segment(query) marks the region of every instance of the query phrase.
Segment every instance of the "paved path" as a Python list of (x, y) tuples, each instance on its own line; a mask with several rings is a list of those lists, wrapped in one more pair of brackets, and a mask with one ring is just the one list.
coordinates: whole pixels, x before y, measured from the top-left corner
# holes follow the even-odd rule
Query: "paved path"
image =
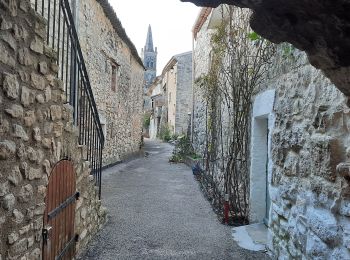
[(264, 253), (251, 252), (240, 248), (233, 242), (230, 227), (220, 224), (210, 205), (204, 198), (189, 168), (182, 164), (169, 164), (168, 159), (171, 155), (172, 147), (168, 144), (151, 141), (146, 141), (145, 150), (150, 155), (110, 168), (103, 172), (103, 201), (108, 210), (108, 222), (95, 238), (81, 259), (99, 259), (104, 260), (127, 259), (197, 259), (201, 260), (210, 259), (253, 259), (257, 260), (268, 259)]

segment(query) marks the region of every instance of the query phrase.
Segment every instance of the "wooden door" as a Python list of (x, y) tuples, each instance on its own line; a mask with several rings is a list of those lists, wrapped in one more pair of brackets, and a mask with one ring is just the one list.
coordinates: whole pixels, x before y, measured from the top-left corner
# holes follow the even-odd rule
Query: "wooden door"
[(79, 192), (76, 191), (76, 177), (72, 162), (68, 160), (62, 160), (56, 164), (51, 173), (47, 189), (46, 200), (46, 209), (44, 215), (43, 244), (43, 260), (72, 259), (75, 252), (75, 244), (78, 238), (74, 231), (75, 209), (75, 203), (79, 196)]

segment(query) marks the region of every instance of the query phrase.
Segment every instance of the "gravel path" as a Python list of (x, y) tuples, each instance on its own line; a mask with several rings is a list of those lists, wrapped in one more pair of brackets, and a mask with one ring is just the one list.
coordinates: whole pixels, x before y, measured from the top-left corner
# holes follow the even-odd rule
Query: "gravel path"
[(268, 258), (265, 253), (253, 252), (239, 248), (232, 239), (230, 227), (220, 224), (210, 205), (203, 197), (197, 183), (194, 179), (190, 168), (182, 164), (170, 164), (167, 159), (171, 156), (172, 148), (169, 144), (146, 140), (145, 151), (149, 154), (144, 158), (140, 158), (108, 169), (103, 172), (103, 198), (104, 204), (108, 209), (108, 222), (91, 243), (87, 251), (79, 259), (99, 259), (104, 260), (127, 259), (198, 259), (202, 260), (209, 259), (252, 259), (259, 260)]

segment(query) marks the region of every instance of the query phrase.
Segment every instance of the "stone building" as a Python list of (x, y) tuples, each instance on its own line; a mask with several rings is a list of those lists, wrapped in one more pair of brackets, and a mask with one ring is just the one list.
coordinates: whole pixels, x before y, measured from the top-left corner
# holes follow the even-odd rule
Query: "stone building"
[[(103, 157), (103, 165), (109, 165), (120, 161), (139, 152), (140, 150), (142, 130), (142, 121), (143, 85), (144, 71), (143, 64), (133, 44), (128, 37), (114, 11), (107, 0), (88, 0), (79, 2), (79, 25), (78, 29), (80, 41), (87, 68), (100, 117), (103, 126), (106, 139)], [(151, 30), (149, 31), (147, 48), (145, 54), (148, 57), (151, 47), (153, 51)], [(155, 63), (151, 66), (155, 70)]]
[(150, 109), (150, 100), (147, 94), (148, 89), (156, 78), (157, 62), (157, 47), (154, 48), (153, 43), (153, 39), (151, 27), (149, 24), (145, 45), (143, 49), (141, 49), (141, 55), (144, 67), (145, 67), (144, 78), (144, 110), (146, 111)]
[(165, 119), (161, 117), (165, 114), (163, 112), (165, 109), (165, 95), (162, 83), (164, 79), (160, 76), (158, 76), (151, 85), (148, 89), (147, 95), (150, 97), (151, 103), (150, 120), (149, 133), (150, 139), (155, 139), (160, 136), (159, 135), (161, 126), (161, 122)]
[[(0, 259), (44, 259), (51, 250), (55, 253), (68, 254), (73, 258), (74, 248), (78, 254), (105, 221), (105, 211), (101, 205), (98, 189), (95, 185), (98, 180), (96, 166), (99, 161), (98, 157), (87, 156), (87, 148), (100, 149), (93, 145), (92, 137), (95, 145), (98, 142), (93, 125), (84, 124), (91, 134), (85, 135), (88, 144), (82, 140), (81, 134), (86, 133), (76, 121), (73, 97), (65, 91), (69, 86), (59, 77), (62, 66), (58, 53), (47, 41), (48, 22), (44, 20), (40, 12), (35, 12), (29, 0), (2, 1), (0, 5), (1, 26), (0, 53), (0, 198)], [(63, 206), (49, 208), (53, 200), (61, 204), (66, 198), (62, 195), (69, 195), (67, 188), (71, 189), (72, 195)], [(69, 219), (69, 226), (63, 231), (62, 226), (65, 219)], [(55, 246), (58, 239), (63, 243), (59, 246), (50, 249), (50, 245)], [(53, 190), (60, 191), (59, 197), (55, 196)], [(92, 111), (83, 111), (92, 118)], [(67, 22), (60, 15), (62, 24)], [(85, 100), (84, 104), (94, 104)], [(66, 176), (64, 182), (60, 176)], [(67, 246), (66, 250), (62, 250), (62, 246)], [(78, 55), (69, 57), (82, 58)], [(44, 230), (47, 236), (44, 240)], [(82, 112), (82, 105), (78, 111)], [(57, 172), (63, 173), (57, 176)], [(64, 233), (69, 230), (70, 234)]]
[[(347, 106), (347, 98), (318, 70), (311, 66), (305, 53), (287, 44), (274, 45), (275, 51), (271, 58), (271, 64), (261, 80), (259, 86), (254, 92), (251, 99), (251, 112), (249, 128), (249, 157), (244, 159), (249, 162), (249, 217), (250, 223), (265, 221), (268, 229), (268, 249), (279, 259), (350, 259), (350, 218), (349, 180), (349, 110)], [(208, 74), (213, 63), (211, 58), (213, 49), (212, 38), (222, 17), (220, 7), (216, 9), (203, 8), (194, 26), (195, 46), (193, 52), (195, 83), (193, 93), (194, 102), (193, 115), (193, 145), (198, 153), (205, 154), (206, 150), (207, 127), (209, 106), (206, 94), (198, 83), (198, 79)], [(215, 115), (221, 115), (225, 120), (228, 108), (219, 96), (216, 101)], [(231, 134), (230, 122), (223, 120), (224, 124), (221, 133), (214, 133), (217, 138)], [(217, 163), (211, 163), (213, 172), (220, 177), (220, 156)], [(259, 41), (259, 37), (248, 31), (253, 41)], [(228, 146), (209, 147), (220, 150)], [(223, 187), (218, 183), (218, 187), (223, 193)], [(236, 15), (239, 9), (234, 9)]]
[[(12, 0), (0, 2), (0, 28), (2, 36), (0, 40), (0, 228), (0, 259), (51, 259), (68, 255), (68, 259), (81, 252), (105, 221), (106, 210), (101, 206), (101, 167), (118, 161), (139, 151), (142, 127), (141, 123), (143, 95), (143, 65), (135, 48), (127, 36), (113, 10), (107, 1), (56, 1)], [(76, 31), (80, 35), (81, 49)]]
[(164, 68), (162, 73), (163, 81), (163, 87), (166, 93), (167, 106), (167, 121), (171, 134), (180, 134), (187, 133), (189, 122), (189, 113), (191, 113), (192, 99), (192, 52), (188, 52), (176, 55), (171, 58)]

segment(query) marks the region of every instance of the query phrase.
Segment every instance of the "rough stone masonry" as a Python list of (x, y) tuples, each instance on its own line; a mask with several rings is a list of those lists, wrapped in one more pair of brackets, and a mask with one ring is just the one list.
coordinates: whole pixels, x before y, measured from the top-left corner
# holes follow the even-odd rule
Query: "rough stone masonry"
[(44, 43), (46, 21), (32, 10), (28, 0), (0, 0), (0, 159), (0, 259), (41, 259), (43, 217), (45, 206), (46, 189), (52, 168), (61, 159), (67, 156), (71, 158), (76, 172), (77, 189), (82, 195), (76, 205), (75, 232), (81, 236), (77, 246), (78, 253), (104, 221), (105, 212), (95, 190), (93, 178), (90, 174), (89, 163), (82, 160), (82, 151), (83, 147), (79, 148), (77, 140), (77, 130), (72, 124), (72, 108), (66, 104), (62, 82), (55, 77), (58, 69), (52, 50)]
[[(291, 47), (285, 44), (275, 46), (277, 51), (269, 71), (256, 94), (256, 96), (266, 93), (266, 90), (275, 91), (275, 96), (271, 103), (274, 122), (270, 131), (271, 144), (270, 159), (271, 169), (268, 174), (268, 189), (271, 200), (268, 225), (269, 231), (269, 249), (280, 259), (350, 259), (350, 194), (349, 177), (350, 147), (349, 138), (350, 120), (346, 97), (318, 70), (311, 66), (305, 53), (293, 48), (291, 53), (286, 51)], [(207, 72), (210, 65), (207, 58), (211, 50), (210, 41), (210, 34), (214, 31), (208, 29), (209, 18), (197, 34), (196, 48), (194, 52), (195, 72), (195, 79)], [(206, 105), (202, 89), (196, 84), (194, 90), (195, 99), (194, 124), (194, 146), (198, 152), (203, 152), (205, 140), (205, 113)], [(257, 136), (252, 136), (251, 144)], [(269, 105), (265, 99), (264, 107)], [(257, 98), (253, 97), (252, 105)], [(258, 198), (250, 197), (251, 201)], [(220, 168), (215, 170), (220, 174)]]
[[(85, 0), (80, 2), (79, 27), (79, 38), (97, 106), (102, 124), (103, 122), (105, 133), (105, 145), (103, 153), (103, 164), (104, 166), (116, 163), (140, 152), (142, 130), (143, 100), (143, 84), (144, 68), (135, 48), (127, 36), (111, 6), (106, 0)], [(111, 88), (113, 76), (116, 83), (115, 89)]]

